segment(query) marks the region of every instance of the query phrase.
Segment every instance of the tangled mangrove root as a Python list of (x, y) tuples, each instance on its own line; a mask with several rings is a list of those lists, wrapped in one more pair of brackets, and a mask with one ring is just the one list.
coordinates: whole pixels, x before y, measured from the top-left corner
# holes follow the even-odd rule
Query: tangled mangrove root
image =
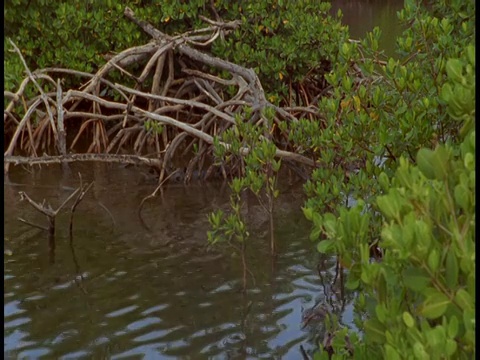
[[(186, 159), (185, 182), (195, 173), (201, 173), (205, 179), (219, 170), (214, 161), (213, 146), (214, 138), (237, 123), (246, 108), (251, 109), (251, 116), (245, 120), (257, 125), (267, 124), (262, 111), (267, 107), (273, 107), (275, 115), (272, 129), (268, 129), (268, 136), (277, 146), (276, 155), (290, 163), (308, 167), (314, 167), (316, 162), (292, 149), (285, 140), (289, 136), (277, 125), (282, 121), (298, 121), (298, 117), (321, 118), (314, 107), (281, 108), (270, 103), (266, 98), (261, 84), (254, 71), (199, 51), (240, 25), (238, 21), (222, 23), (204, 19), (209, 25), (205, 28), (187, 32), (178, 36), (170, 36), (161, 32), (148, 23), (137, 19), (131, 9), (126, 8), (124, 14), (152, 37), (148, 44), (127, 49), (109, 59), (94, 75), (69, 69), (47, 68), (31, 72), (15, 44), (10, 42), (22, 60), (28, 75), (23, 81), (16, 93), (5, 92), (5, 97), (11, 100), (4, 111), (4, 126), (6, 149), (4, 153), (4, 173), (8, 172), (10, 164), (45, 164), (78, 161), (100, 161), (142, 164), (155, 168), (159, 174), (159, 183), (175, 170), (171, 159), (178, 158)], [(63, 79), (53, 79), (59, 76), (85, 79), (81, 86), (72, 88), (65, 92), (62, 88)], [(235, 166), (221, 172), (224, 176), (235, 171)], [(28, 87), (37, 94), (27, 99)], [(111, 78), (121, 78), (124, 84), (112, 82)], [(79, 150), (83, 143), (87, 138), (86, 151)], [(249, 148), (242, 148), (242, 153), (248, 154)]]

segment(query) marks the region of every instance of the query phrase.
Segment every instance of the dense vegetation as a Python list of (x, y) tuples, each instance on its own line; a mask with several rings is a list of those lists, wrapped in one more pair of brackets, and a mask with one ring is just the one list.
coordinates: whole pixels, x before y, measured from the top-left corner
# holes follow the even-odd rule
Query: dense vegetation
[[(128, 47), (145, 43), (149, 38), (138, 27), (123, 16), (125, 6), (131, 7), (140, 18), (148, 20), (160, 30), (172, 35), (184, 32), (185, 30), (204, 26), (201, 16), (225, 21), (232, 20), (241, 20), (242, 26), (222, 41), (213, 42), (211, 50), (214, 55), (248, 67), (254, 68), (267, 92), (280, 100), (289, 96), (289, 86), (294, 88), (314, 86), (325, 66), (336, 60), (338, 44), (347, 38), (347, 30), (340, 22), (338, 17), (332, 17), (328, 11), (331, 5), (314, 1), (229, 1), (225, 0), (213, 1), (198, 0), (186, 2), (180, 1), (74, 1), (55, 3), (40, 1), (36, 4), (26, 0), (12, 0), (5, 8), (5, 38), (9, 37), (20, 46), (32, 69), (59, 66), (90, 72), (97, 70), (105, 61), (109, 54), (116, 53)], [(12, 91), (18, 86), (24, 68), (17, 56), (11, 53), (9, 43), (4, 40), (5, 60), (5, 89)], [(315, 77), (308, 75), (315, 70)]]
[[(325, 115), (325, 123), (312, 122), (307, 119), (291, 124), (290, 137), (295, 145), (313, 153), (322, 163), (305, 186), (308, 197), (304, 210), (305, 216), (313, 222), (312, 240), (319, 241), (318, 251), (338, 255), (340, 264), (348, 271), (347, 288), (356, 291), (357, 326), (364, 334), (363, 338), (332, 321), (330, 331), (337, 334), (333, 342), (337, 356), (351, 356), (351, 347), (345, 347), (345, 334), (360, 358), (469, 358), (474, 351), (475, 259), (474, 233), (475, 229), (475, 126), (474, 2), (435, 3), (428, 9), (413, 1), (407, 1), (398, 18), (407, 28), (397, 42), (399, 58), (382, 61), (378, 47), (380, 30), (376, 29), (360, 43), (344, 42), (332, 70), (326, 77), (332, 88), (330, 95), (320, 99), (319, 106)], [(219, 226), (218, 214), (212, 220), (215, 229), (231, 240), (245, 241), (245, 227), (240, 216), (230, 216)], [(235, 195), (241, 191), (240, 182), (248, 189), (258, 176), (248, 172), (245, 177), (231, 184)], [(271, 178), (264, 176), (265, 191), (271, 194)], [(359, 70), (356, 80), (349, 71), (355, 63)], [(238, 209), (238, 194), (232, 199), (233, 209)], [(265, 159), (264, 151), (260, 151), (256, 159)], [(318, 358), (329, 358), (325, 350)]]
[[(322, 99), (320, 103), (330, 120), (327, 128), (320, 133), (315, 130), (299, 137), (314, 143), (321, 152), (322, 158), (363, 159), (365, 165), (345, 181), (344, 173), (333, 166), (316, 170), (306, 188), (309, 198), (304, 209), (305, 215), (313, 221), (312, 240), (324, 239), (318, 245), (319, 251), (338, 254), (341, 263), (348, 271), (347, 287), (357, 292), (357, 326), (365, 333), (360, 341), (353, 333), (348, 334), (357, 352), (369, 358), (470, 358), (474, 352), (475, 316), (475, 198), (475, 91), (474, 2), (437, 2), (428, 9), (408, 0), (398, 18), (408, 27), (397, 41), (399, 60), (389, 59), (379, 67), (375, 66), (378, 30), (374, 31), (360, 44), (342, 46), (343, 62), (339, 62), (328, 78), (334, 88), (334, 96)], [(357, 62), (365, 75), (378, 70), (380, 78), (376, 82), (353, 86), (345, 71), (351, 61)], [(383, 254), (379, 260), (372, 260), (372, 249), (378, 247)], [(336, 347), (337, 353), (346, 353), (341, 338)], [(347, 194), (356, 201), (341, 205)], [(359, 62), (359, 48), (367, 61)], [(347, 329), (337, 329), (344, 336)]]
[[(319, 252), (336, 254), (342, 267), (347, 270), (347, 287), (357, 293), (355, 304), (359, 334), (339, 325), (333, 316), (328, 320), (336, 358), (350, 357), (353, 349), (354, 358), (423, 359), (449, 358), (470, 359), (475, 353), (475, 40), (474, 0), (439, 0), (425, 6), (423, 1), (408, 0), (397, 16), (406, 29), (397, 42), (397, 59), (385, 58), (378, 47), (381, 30), (376, 28), (360, 42), (348, 41), (348, 30), (340, 24), (340, 16), (329, 16), (329, 4), (312, 1), (199, 1), (172, 2), (127, 1), (139, 15), (170, 34), (201, 26), (200, 15), (227, 20), (241, 19), (243, 25), (227, 37), (213, 42), (210, 51), (217, 56), (256, 70), (271, 102), (285, 106), (313, 106), (321, 115), (321, 120), (306, 117), (279, 125), (292, 151), (316, 160), (317, 166), (304, 186), (308, 199), (304, 208), (305, 216), (312, 221), (311, 240), (318, 242)], [(24, 1), (10, 1), (5, 8), (5, 34), (18, 44), (31, 67), (62, 66), (92, 72), (105, 62), (102, 56), (147, 41), (139, 29), (122, 17), (123, 4), (116, 1), (74, 1), (58, 4), (39, 0), (37, 5)], [(215, 155), (219, 164), (235, 157), (241, 162), (243, 171), (232, 181), (232, 213), (228, 215), (219, 212), (211, 215), (212, 231), (208, 236), (212, 244), (225, 239), (243, 254), (248, 243), (248, 226), (241, 215), (242, 193), (246, 188), (255, 193), (273, 222), (274, 203), (281, 161), (275, 159), (275, 148), (267, 135), (274, 125), (267, 122), (262, 129), (242, 120), (250, 116), (249, 108), (236, 117), (237, 125), (216, 138)], [(5, 91), (18, 87), (24, 67), (14, 54), (5, 53)], [(240, 151), (244, 145), (254, 149), (246, 156)], [(328, 358), (331, 354), (320, 350), (316, 358)], [(233, 144), (228, 150), (219, 145), (219, 140)], [(347, 334), (351, 347), (345, 348)], [(273, 117), (266, 108), (265, 118)], [(275, 247), (272, 233), (272, 253)]]

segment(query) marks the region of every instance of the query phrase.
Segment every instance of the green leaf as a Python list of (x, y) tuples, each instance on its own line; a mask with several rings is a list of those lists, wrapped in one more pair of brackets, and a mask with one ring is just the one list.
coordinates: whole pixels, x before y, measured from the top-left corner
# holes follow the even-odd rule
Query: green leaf
[(414, 319), (409, 312), (404, 312), (402, 315), (403, 320), (407, 327), (411, 328), (414, 327), (415, 323), (415, 321)]
[(448, 305), (452, 302), (450, 302), (449, 298), (442, 293), (436, 291), (436, 294), (430, 295), (424, 302), (421, 307), (420, 313), (424, 316), (429, 319), (435, 319), (443, 315)]
[(462, 184), (457, 184), (459, 185), (455, 186), (454, 193), (455, 202), (463, 209), (466, 211), (468, 210), (470, 203), (470, 196), (469, 198), (470, 193), (469, 189), (465, 186)]
[(317, 246), (317, 251), (321, 253), (327, 253), (333, 248), (335, 244), (335, 240), (333, 239), (327, 239), (319, 242)]
[(448, 177), (449, 171), (448, 167), (449, 161), (449, 154), (444, 146), (440, 146), (435, 149), (433, 158), (431, 159), (433, 162), (431, 165), (433, 166), (436, 179), (442, 180)]
[(330, 237), (334, 237), (336, 233), (336, 228), (337, 218), (331, 213), (326, 213), (325, 215), (324, 213), (324, 218), (323, 223), (325, 230)]
[(384, 191), (388, 191), (388, 190), (390, 187), (390, 182), (388, 176), (383, 171), (379, 176), (378, 180), (380, 185)]
[(474, 66), (475, 64), (475, 46), (470, 45), (468, 46), (467, 47), (466, 52), (469, 63)]
[(416, 342), (413, 347), (414, 353), (417, 359), (429, 359), (430, 357), (426, 351), (425, 350), (424, 346), (420, 342)]
[(312, 208), (304, 207), (302, 208), (305, 218), (310, 221), (311, 221), (313, 217), (313, 210)]
[(453, 339), (457, 336), (459, 328), (459, 323), (458, 318), (454, 315), (452, 315), (449, 320), (447, 331), (447, 335), (452, 339)]
[(315, 226), (313, 230), (311, 232), (309, 237), (311, 241), (317, 241), (319, 239), (321, 232), (321, 228), (316, 226)]
[(448, 104), (454, 95), (453, 90), (451, 84), (447, 83), (445, 83), (442, 87), (440, 96), (442, 100), (446, 102)]
[[(427, 249), (429, 248), (432, 241), (432, 230), (430, 225), (423, 220), (421, 219), (415, 222), (415, 237), (417, 241), (417, 246), (418, 244), (417, 250), (421, 249), (421, 247)], [(418, 250), (417, 253), (418, 256), (423, 256), (423, 254), (418, 254)]]
[(428, 261), (427, 262), (430, 269), (435, 273), (437, 270), (439, 266), (440, 256), (439, 252), (435, 249), (432, 249), (428, 257)]
[(383, 270), (382, 268), (377, 278), (377, 289), (378, 297), (379, 301), (384, 302), (382, 301), (387, 301), (387, 286), (386, 275), (385, 271), (381, 271)]
[(393, 58), (389, 58), (388, 62), (387, 63), (387, 69), (389, 72), (393, 74), (396, 66), (396, 62)]
[(377, 319), (381, 322), (379, 323), (385, 324), (386, 319), (386, 315), (387, 311), (384, 304), (382, 302), (375, 307), (375, 312), (377, 316)]
[(412, 290), (420, 292), (425, 289), (430, 285), (431, 281), (430, 277), (422, 270), (414, 267), (411, 267), (404, 270), (403, 275), (403, 280), (405, 285)]
[(458, 290), (455, 296), (455, 302), (465, 311), (474, 311), (474, 303), (472, 297), (466, 290), (462, 289)]
[(385, 334), (385, 326), (375, 319), (370, 319), (365, 322), (365, 329), (367, 336), (368, 339), (372, 341), (377, 343), (382, 344), (384, 343), (386, 339)]
[(446, 354), (449, 357), (451, 357), (456, 353), (457, 349), (457, 343), (455, 340), (451, 339), (447, 339), (445, 344)]
[(360, 284), (360, 282), (358, 278), (351, 278), (350, 273), (348, 277), (348, 278), (345, 284), (345, 287), (349, 290), (354, 290), (358, 288)]
[(463, 77), (462, 72), (463, 64), (461, 60), (457, 59), (450, 59), (447, 61), (446, 68), (447, 74), (450, 80), (461, 83)]
[(394, 219), (399, 216), (400, 205), (396, 200), (398, 199), (391, 194), (390, 192), (388, 196), (378, 196), (376, 201), (379, 208), (384, 215), (389, 219)]
[(400, 360), (401, 358), (399, 354), (395, 348), (388, 344), (385, 345), (385, 349), (386, 357), (384, 358), (391, 360), (389, 359), (396, 360)]
[(435, 171), (433, 165), (432, 166), (434, 156), (434, 152), (429, 149), (423, 148), (418, 151), (417, 155), (417, 159), (416, 159), (418, 167), (423, 174), (423, 175), (429, 179), (434, 179), (435, 177)]
[(453, 289), (458, 283), (458, 277), (459, 269), (457, 257), (454, 251), (451, 250), (447, 252), (445, 274), (446, 284), (448, 288)]
[(465, 168), (471, 171), (474, 171), (475, 169), (475, 158), (474, 154), (470, 153), (466, 153), (464, 157), (464, 164)]
[(315, 352), (314, 357), (313, 355), (313, 360), (330, 360), (330, 356), (328, 352), (325, 350), (320, 349), (319, 351)]

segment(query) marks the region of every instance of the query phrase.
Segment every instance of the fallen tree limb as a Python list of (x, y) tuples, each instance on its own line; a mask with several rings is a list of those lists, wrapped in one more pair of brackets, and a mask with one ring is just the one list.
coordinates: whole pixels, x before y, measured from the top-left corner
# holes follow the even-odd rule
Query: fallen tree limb
[(155, 168), (160, 169), (162, 165), (162, 161), (158, 159), (153, 159), (135, 155), (96, 154), (69, 154), (71, 155), (57, 156), (53, 156), (45, 155), (41, 157), (31, 158), (33, 157), (13, 156), (4, 156), (4, 162), (16, 165), (22, 164), (23, 165), (38, 165), (57, 164), (73, 162), (86, 162), (90, 161), (103, 162), (107, 162), (149, 166)]

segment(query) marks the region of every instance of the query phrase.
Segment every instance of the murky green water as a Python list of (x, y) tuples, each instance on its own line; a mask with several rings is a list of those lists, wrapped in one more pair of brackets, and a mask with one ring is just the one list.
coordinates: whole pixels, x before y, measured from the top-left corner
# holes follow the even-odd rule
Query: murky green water
[(403, 8), (404, 0), (331, 0), (332, 6), (332, 12), (336, 13), (341, 8), (343, 15), (342, 22), (349, 26), (350, 34), (351, 38), (356, 39), (362, 38), (376, 26), (380, 28), (382, 35), (379, 44), (380, 49), (384, 51), (386, 56), (395, 57), (396, 37), (402, 34), (402, 29), (399, 24), (396, 13)]
[[(105, 164), (79, 164), (72, 167), (72, 175), (62, 175), (59, 165), (31, 173), (13, 168), (4, 186), (5, 247), (8, 254), (4, 256), (4, 354), (8, 358), (121, 358), (165, 359), (169, 358), (214, 359), (274, 358), (298, 359), (301, 343), (307, 351), (315, 346), (314, 336), (323, 336), (321, 322), (302, 330), (302, 310), (328, 298), (340, 306), (339, 279), (331, 289), (335, 274), (335, 260), (321, 258), (308, 238), (310, 226), (299, 210), (303, 200), (300, 188), (291, 189), (279, 197), (276, 234), (279, 258), (271, 260), (267, 228), (253, 199), (249, 199), (249, 214), (254, 228), (248, 255), (249, 266), (255, 278), (255, 285), (251, 280), (247, 294), (241, 294), (241, 263), (228, 248), (210, 249), (206, 247), (207, 215), (213, 208), (226, 206), (228, 199), (220, 184), (171, 185), (160, 195), (145, 204), (141, 215), (151, 231), (144, 228), (137, 216), (137, 209), (142, 199), (153, 191), (154, 185), (144, 184), (138, 169), (125, 169)], [(68, 237), (69, 214), (66, 209), (57, 221), (56, 247), (53, 255), (50, 251), (46, 234), (18, 221), (18, 217), (45, 226), (47, 221), (25, 202), (19, 202), (18, 191), (24, 191), (33, 199), (39, 201), (45, 198), (55, 209), (79, 183), (77, 172), (82, 174), (83, 181), (96, 183), (75, 211), (73, 242)], [(346, 298), (342, 308), (334, 309), (348, 325), (351, 321), (351, 308)], [(318, 268), (322, 269), (323, 282), (318, 274)]]

